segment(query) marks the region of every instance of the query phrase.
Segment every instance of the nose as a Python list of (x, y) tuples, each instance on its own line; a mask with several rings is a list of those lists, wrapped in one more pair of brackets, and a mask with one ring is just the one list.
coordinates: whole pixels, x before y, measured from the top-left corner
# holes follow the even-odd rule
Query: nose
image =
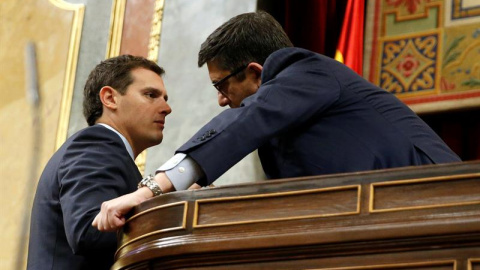
[(218, 94), (218, 102), (219, 106), (224, 107), (230, 104), (231, 101), (224, 95), (219, 91), (217, 92)]
[(166, 101), (164, 101), (164, 105), (162, 107), (161, 113), (165, 113), (165, 115), (167, 115), (171, 113), (172, 111), (171, 107), (169, 105)]

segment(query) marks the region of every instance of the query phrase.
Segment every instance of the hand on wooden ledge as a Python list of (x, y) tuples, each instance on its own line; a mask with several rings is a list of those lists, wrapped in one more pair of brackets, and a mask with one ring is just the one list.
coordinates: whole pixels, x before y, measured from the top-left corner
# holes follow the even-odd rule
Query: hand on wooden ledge
[[(148, 187), (141, 187), (136, 191), (102, 203), (101, 209), (92, 223), (92, 226), (96, 227), (100, 231), (115, 231), (120, 228), (125, 224), (125, 215), (134, 207), (146, 200), (153, 197), (153, 193)], [(160, 187), (163, 193), (175, 191), (174, 187), (164, 172), (155, 175), (154, 179)]]
[(107, 201), (103, 202), (100, 211), (97, 215), (91, 225), (95, 227), (100, 231), (115, 231), (120, 228), (125, 224), (125, 216), (131, 209), (147, 199), (152, 197), (153, 193), (147, 188), (143, 187), (132, 193), (127, 194), (117, 198)]

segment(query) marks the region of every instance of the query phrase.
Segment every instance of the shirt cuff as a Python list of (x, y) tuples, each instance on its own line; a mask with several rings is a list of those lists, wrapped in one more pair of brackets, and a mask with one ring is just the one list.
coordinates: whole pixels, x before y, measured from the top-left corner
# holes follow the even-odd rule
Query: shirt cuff
[(192, 184), (196, 182), (204, 176), (203, 170), (200, 167), (192, 158), (183, 153), (178, 153), (173, 157), (157, 169), (156, 173), (165, 172), (167, 176), (170, 180), (174, 186), (175, 190), (185, 190), (189, 188)]

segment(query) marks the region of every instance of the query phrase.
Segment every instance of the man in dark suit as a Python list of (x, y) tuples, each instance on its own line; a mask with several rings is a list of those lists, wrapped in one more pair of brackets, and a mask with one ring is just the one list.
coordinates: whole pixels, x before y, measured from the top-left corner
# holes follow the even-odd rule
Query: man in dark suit
[[(155, 179), (164, 192), (184, 189), (194, 182), (204, 185), (210, 184), (250, 152), (257, 148), (265, 174), (270, 178), (283, 178), (390, 168), (407, 166), (461, 161), (430, 128), (413, 112), (393, 95), (368, 82), (344, 65), (330, 58), (293, 46), (281, 27), (270, 15), (264, 12), (237, 15), (215, 30), (202, 45), (199, 54), (199, 66), (207, 64), (210, 78), (218, 92), (218, 105), (231, 107), (215, 117), (178, 150), (176, 156), (158, 169)], [(101, 230), (113, 230), (122, 225), (120, 217), (136, 204), (127, 197), (122, 197), (105, 203), (113, 207), (108, 211), (102, 210), (94, 224)]]
[(145, 58), (125, 55), (106, 60), (97, 65), (89, 76), (84, 89), (84, 114), (89, 126), (70, 137), (53, 156), (46, 166), (39, 181), (32, 211), (30, 237), (27, 269), (56, 269), (63, 270), (86, 269), (109, 269), (112, 265), (117, 242), (115, 233), (100, 232), (90, 226), (102, 202), (137, 190), (137, 186), (142, 177), (134, 161), (135, 157), (148, 147), (159, 144), (162, 140), (165, 118), (172, 110), (167, 103), (167, 95), (162, 78), (163, 69)]

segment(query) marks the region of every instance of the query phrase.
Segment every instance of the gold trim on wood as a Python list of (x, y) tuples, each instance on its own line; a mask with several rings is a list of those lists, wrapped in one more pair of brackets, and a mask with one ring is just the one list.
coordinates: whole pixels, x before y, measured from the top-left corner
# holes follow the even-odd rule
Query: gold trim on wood
[(480, 263), (480, 258), (471, 258), (469, 259), (468, 260), (468, 270), (473, 270), (473, 263)]
[[(158, 63), (158, 56), (160, 44), (161, 29), (162, 25), (164, 5), (164, 0), (156, 0), (155, 3), (154, 11), (151, 28), (150, 34), (150, 38), (148, 48), (148, 59), (154, 62)], [(135, 162), (141, 173), (144, 174), (147, 154), (147, 150), (145, 150), (139, 154), (136, 159)]]
[(150, 36), (150, 40), (148, 48), (148, 59), (153, 61), (156, 62), (158, 61), (158, 55), (160, 44), (161, 29), (162, 25), (164, 5), (164, 0), (156, 0), (155, 3), (154, 13), (152, 23), (151, 31)]
[(403, 207), (384, 209), (374, 209), (375, 193), (374, 188), (380, 186), (387, 186), (402, 185), (416, 183), (420, 183), (435, 182), (453, 180), (458, 180), (472, 178), (476, 177), (480, 177), (480, 173), (474, 173), (470, 174), (464, 174), (460, 175), (444, 176), (424, 178), (405, 180), (374, 183), (370, 184), (369, 212), (374, 213), (386, 212), (401, 211), (420, 209), (424, 209), (445, 207), (467, 205), (480, 204), (480, 201), (476, 201), (453, 203), (437, 204), (421, 206), (413, 206)]
[(401, 267), (411, 268), (416, 267), (432, 266), (452, 264), (453, 267), (452, 270), (456, 270), (457, 268), (457, 261), (455, 260), (448, 260), (444, 261), (432, 261), (424, 262), (402, 263), (389, 264), (379, 265), (357, 266), (348, 267), (328, 268), (322, 268), (304, 269), (307, 270), (358, 270), (379, 269), (387, 269)]
[[(314, 218), (338, 216), (353, 215), (360, 213), (361, 193), (361, 185), (352, 185), (348, 186), (324, 188), (311, 190), (282, 192), (267, 194), (261, 194), (240, 196), (206, 199), (196, 200), (195, 203), (193, 228), (218, 227), (241, 224), (262, 223), (267, 222), (282, 221)], [(256, 220), (250, 220), (234, 222), (227, 222), (221, 223), (200, 225), (198, 224), (199, 214), (199, 208), (201, 203), (220, 202), (240, 200), (245, 200), (259, 198), (276, 197), (317, 193), (341, 190), (347, 190), (349, 189), (357, 189), (357, 209), (353, 212), (349, 212), (326, 214), (312, 215), (296, 216), (281, 218), (262, 219)]]
[(141, 212), (129, 218), (125, 223), (125, 225), (132, 220), (139, 217), (140, 216), (155, 211), (159, 209), (177, 206), (183, 204), (184, 206), (183, 216), (182, 221), (182, 226), (176, 227), (172, 227), (158, 230), (147, 233), (140, 236), (132, 239), (124, 243), (119, 247), (118, 248), (115, 254), (115, 258), (121, 249), (130, 244), (133, 242), (146, 238), (150, 236), (167, 232), (181, 230), (185, 230), (186, 228), (187, 217), (188, 203), (187, 201), (182, 201), (180, 202), (172, 203), (170, 204), (162, 205), (148, 209), (148, 210)]
[[(187, 202), (185, 201), (179, 201), (181, 202), (177, 202), (163, 205), (157, 206), (141, 212), (134, 215), (128, 219), (127, 219), (125, 223), (127, 223), (138, 217), (146, 214), (157, 210), (159, 209), (171, 207), (179, 205), (184, 204), (185, 208), (185, 210), (188, 206)], [(184, 222), (186, 220), (185, 218)]]
[(65, 2), (62, 0), (49, 0), (52, 5), (64, 10), (73, 11), (74, 13), (70, 37), (66, 69), (61, 101), (59, 121), (55, 145), (55, 150), (57, 150), (65, 141), (68, 135), (69, 118), (70, 118), (72, 100), (78, 57), (82, 29), (84, 17), (85, 5), (81, 4), (73, 4)]
[(106, 57), (107, 59), (113, 57), (118, 56), (120, 52), (121, 44), (123, 29), (124, 18), (125, 14), (126, 0), (115, 0), (112, 5), (112, 9), (110, 19), (110, 23), (109, 38), (107, 44)]

